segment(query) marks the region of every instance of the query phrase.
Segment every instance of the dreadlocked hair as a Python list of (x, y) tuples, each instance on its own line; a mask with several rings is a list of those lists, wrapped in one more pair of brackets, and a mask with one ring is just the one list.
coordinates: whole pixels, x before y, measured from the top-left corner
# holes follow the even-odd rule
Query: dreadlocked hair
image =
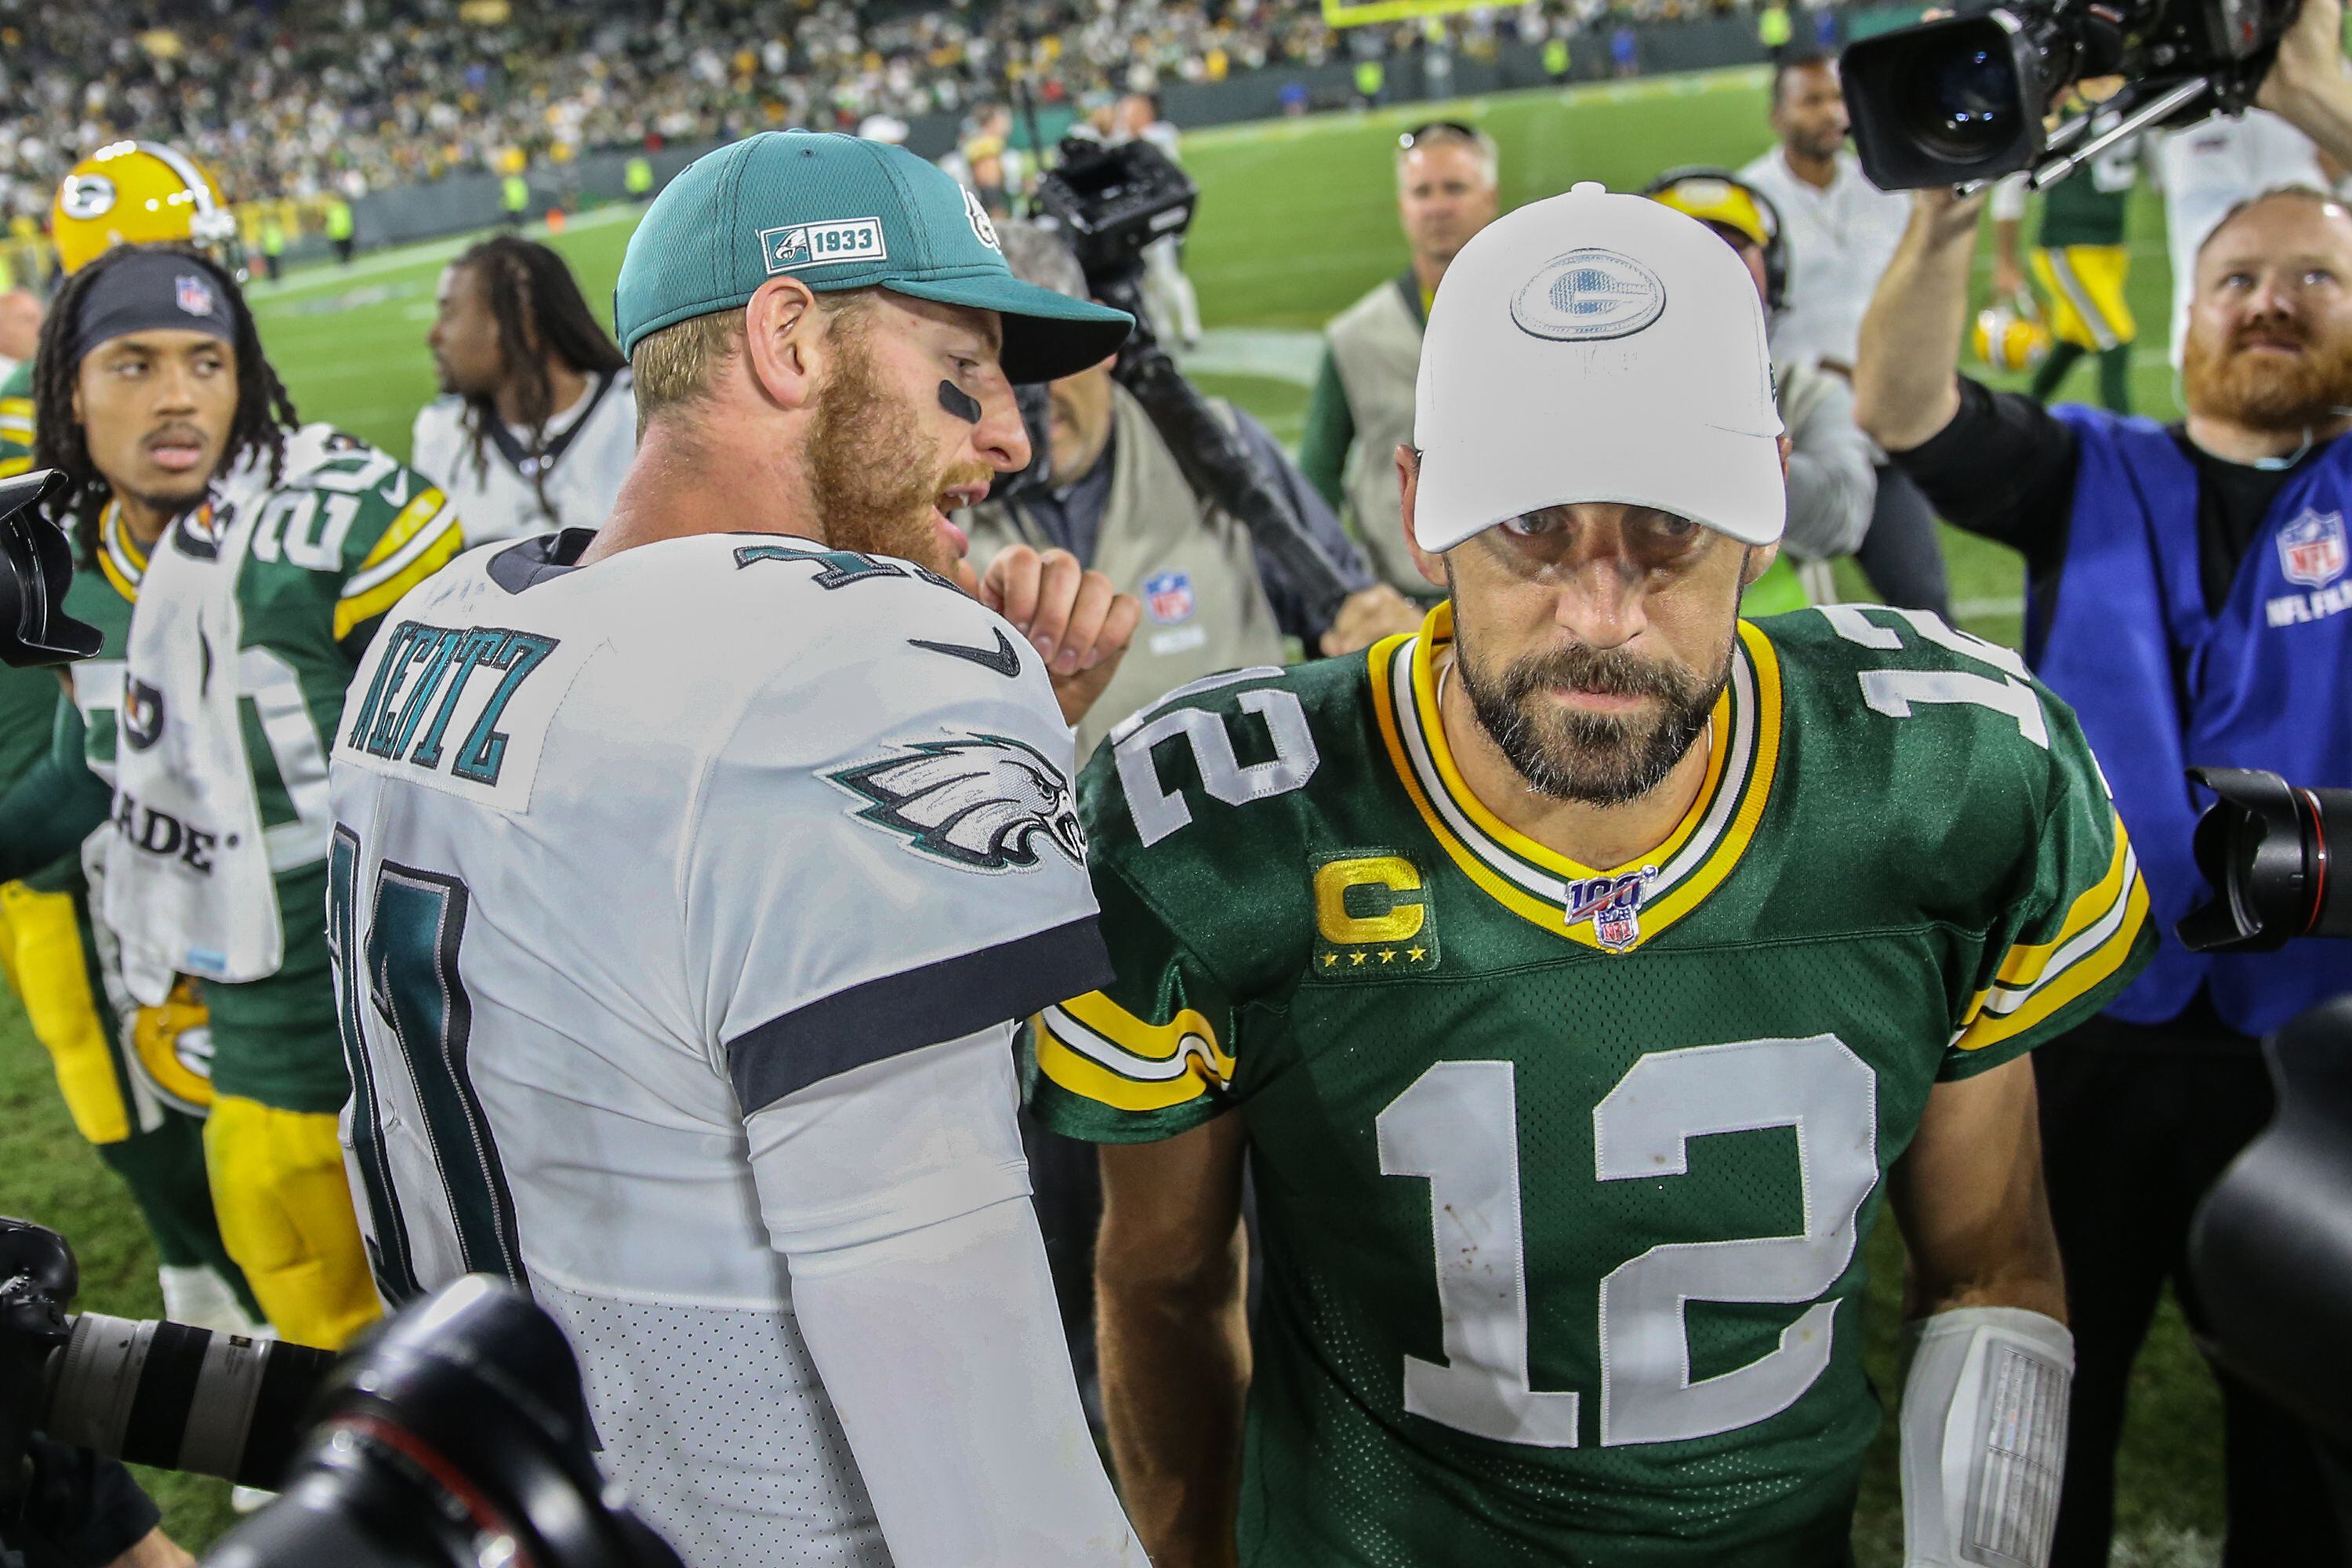
[(184, 244), (115, 247), (67, 279), (46, 314), (37, 343), (34, 377), (35, 432), (33, 468), (59, 469), (67, 485), (45, 504), (48, 517), (72, 532), (82, 565), (95, 565), (99, 519), (111, 488), (96, 468), (72, 406), (79, 366), (72, 350), (84, 300), (110, 268), (136, 252), (164, 252), (203, 270), (226, 302), (233, 326), (238, 403), (216, 472), (226, 471), (255, 450), (265, 454), (273, 484), (282, 476), (286, 433), (299, 426), (296, 407), (264, 353), (253, 316), (230, 271), (205, 253)]
[[(478, 243), (460, 254), (452, 265), (470, 268), (481, 282), (498, 332), (501, 362), (516, 390), (516, 406), (528, 431), (527, 448), (535, 456), (544, 449), (547, 422), (555, 413), (545, 358), (550, 353), (582, 374), (610, 374), (625, 367), (628, 362), (597, 321), (562, 256), (546, 246), (513, 236), (500, 236)], [(462, 425), (478, 479), (487, 479), (488, 434), (499, 417), (490, 393), (467, 393)], [(530, 473), (541, 510), (552, 520), (555, 513), (546, 496), (546, 468), (542, 464)]]

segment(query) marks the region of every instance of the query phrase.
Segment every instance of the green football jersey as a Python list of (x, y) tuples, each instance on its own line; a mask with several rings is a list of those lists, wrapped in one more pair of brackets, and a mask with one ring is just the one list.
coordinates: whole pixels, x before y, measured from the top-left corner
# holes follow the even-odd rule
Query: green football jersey
[(0, 479), (26, 472), (31, 467), (35, 427), (33, 393), (34, 389), (34, 363), (29, 359), (17, 364), (4, 383), (0, 381)]
[[(227, 479), (220, 489), (254, 509), (253, 534), (236, 585), (243, 626), (237, 666), (245, 751), (251, 765), (285, 932), (284, 961), (278, 973), (252, 984), (204, 985), (214, 1033), (215, 1089), (289, 1110), (336, 1110), (347, 1096), (325, 937), (326, 858), (333, 825), (328, 799), (327, 751), (352, 671), (384, 611), (460, 550), (459, 523), (441, 490), (384, 453), (321, 425), (289, 433), (284, 473), (275, 487)], [(128, 632), (148, 560), (109, 508), (100, 521), (95, 565), (79, 570), (67, 599), (68, 612), (102, 632), (100, 653), (69, 668), (82, 749), (91, 770), (113, 784)]]
[(1742, 624), (1700, 795), (1673, 835), (1640, 861), (1605, 870), (1578, 865), (1509, 830), (1465, 788), (1439, 723), (1436, 670), (1451, 638), (1444, 605), (1422, 629), (1350, 659), (1225, 674), (1181, 689), (1117, 730), (1083, 775), (1080, 799), (1117, 984), (1041, 1013), (1026, 1031), (1033, 1105), (1063, 1132), (1103, 1142), (1163, 1139), (1232, 1110), (1245, 1117), (1265, 1265), (1239, 1509), (1244, 1564), (1826, 1564), (1844, 1560), (1861, 1458), (1881, 1415), (1860, 1362), (1864, 1246), (1934, 1085), (1989, 1069), (2095, 1012), (2153, 952), (2144, 882), (2074, 717), (2008, 653), (1918, 614), (1843, 605)]
[[(2124, 243), (2129, 198), (2137, 180), (2140, 154), (2137, 138), (2128, 140), (2105, 150), (2072, 176), (2046, 188), (2036, 245), (2054, 249), (2078, 246), (2119, 246)], [(2080, 118), (2080, 114), (2067, 114), (2065, 121)]]

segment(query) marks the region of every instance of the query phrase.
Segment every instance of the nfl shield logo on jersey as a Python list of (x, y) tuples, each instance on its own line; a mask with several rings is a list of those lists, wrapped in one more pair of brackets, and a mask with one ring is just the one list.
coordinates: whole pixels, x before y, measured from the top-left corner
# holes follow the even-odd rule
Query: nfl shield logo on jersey
[(2340, 512), (2319, 513), (2307, 509), (2279, 531), (2277, 541), (2283, 570), (2289, 581), (2312, 588), (2326, 587), (2344, 574), (2347, 564), (2347, 547), (2345, 525)]
[(1622, 952), (1639, 942), (1641, 934), (1638, 914), (1648, 886), (1660, 873), (1657, 867), (1648, 865), (1633, 873), (1595, 878), (1570, 883), (1566, 922), (1570, 928), (1590, 920), (1596, 942), (1608, 952)]
[(1147, 607), (1154, 621), (1163, 625), (1176, 625), (1190, 619), (1197, 607), (1189, 572), (1179, 570), (1154, 574), (1145, 580), (1144, 592)]

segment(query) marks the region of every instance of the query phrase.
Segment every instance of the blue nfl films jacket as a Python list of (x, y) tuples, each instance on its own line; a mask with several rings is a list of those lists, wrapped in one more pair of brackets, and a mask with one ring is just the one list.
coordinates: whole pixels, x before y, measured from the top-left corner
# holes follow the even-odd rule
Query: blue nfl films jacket
[[(2352, 786), (2352, 579), (2345, 514), (2352, 510), (2352, 437), (2338, 437), (2277, 494), (2218, 613), (2208, 612), (2199, 574), (2198, 472), (2169, 433), (2153, 422), (2068, 405), (2055, 411), (2078, 435), (2080, 458), (2058, 605), (2026, 652), (2038, 676), (2074, 708), (2108, 781), (2147, 878), (2162, 943), (2156, 960), (2105, 1011), (2128, 1024), (2158, 1024), (2177, 1016), (2204, 983), (2221, 1019), (2244, 1034), (2263, 1035), (2325, 997), (2352, 991), (2352, 943), (2301, 940), (2276, 952), (2209, 956), (2189, 952), (2174, 936), (2175, 922), (2210, 894), (2191, 857), (2193, 824), (2211, 796), (2185, 779), (2189, 765), (2268, 769), (2305, 786)], [(2042, 619), (2029, 605), (2029, 628)]]

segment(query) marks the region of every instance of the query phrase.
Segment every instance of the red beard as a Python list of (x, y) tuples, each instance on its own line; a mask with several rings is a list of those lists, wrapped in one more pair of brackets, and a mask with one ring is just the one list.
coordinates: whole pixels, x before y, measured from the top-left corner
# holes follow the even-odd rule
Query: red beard
[[(2337, 410), (2352, 404), (2352, 342), (2321, 342), (2305, 326), (2281, 321), (2233, 332), (2224, 349), (2216, 351), (2206, 334), (2192, 333), (2186, 347), (2183, 384), (2190, 411), (2265, 432), (2293, 433), (2329, 424), (2339, 416)], [(2290, 342), (2301, 345), (2302, 353), (2284, 358), (2249, 353), (2247, 344), (2261, 342)]]

